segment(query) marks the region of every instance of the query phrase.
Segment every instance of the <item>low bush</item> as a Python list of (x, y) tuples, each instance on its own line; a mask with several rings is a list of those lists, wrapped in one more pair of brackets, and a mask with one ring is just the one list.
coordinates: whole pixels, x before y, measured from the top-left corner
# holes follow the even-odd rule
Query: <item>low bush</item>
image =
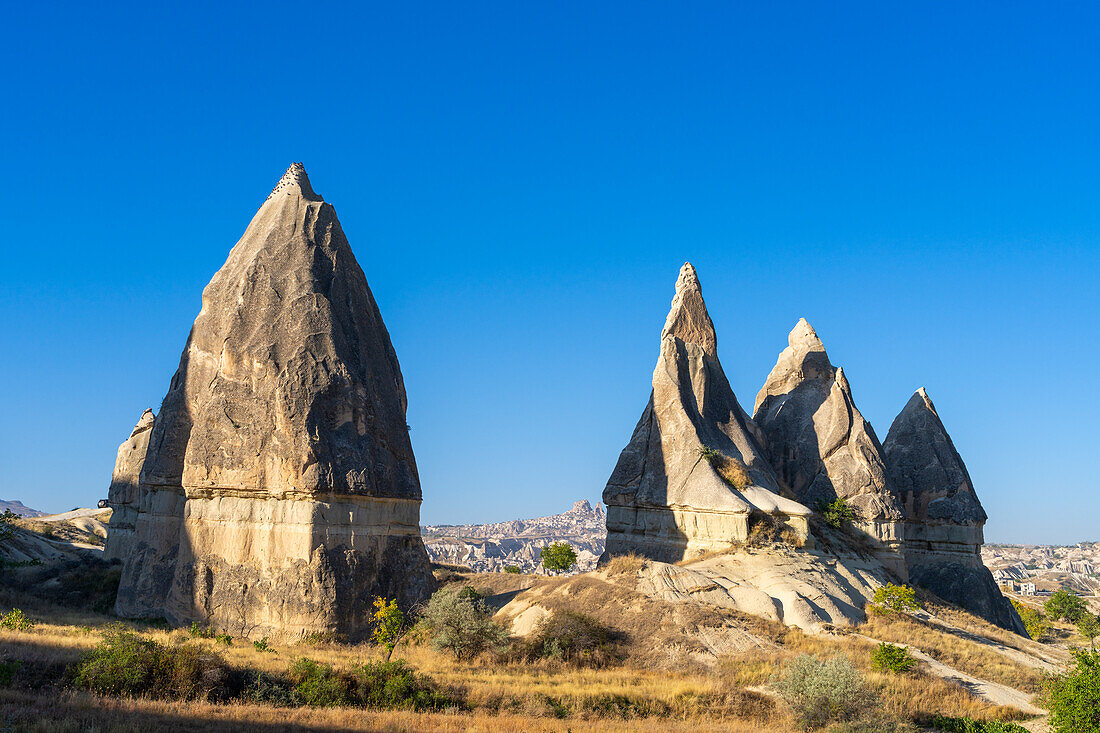
[(24, 613), (21, 609), (15, 608), (0, 618), (0, 628), (10, 630), (27, 632), (33, 630), (35, 623), (28, 617)]
[(914, 589), (907, 585), (897, 585), (889, 583), (876, 589), (873, 599), (873, 603), (879, 612), (906, 612), (918, 610), (922, 607), (917, 601)]
[(291, 665), (287, 676), (292, 686), (289, 690), (280, 687), (277, 680), (257, 680), (254, 696), (293, 701), (316, 707), (348, 706), (418, 710), (438, 710), (456, 705), (456, 700), (450, 695), (439, 690), (429, 677), (417, 673), (402, 660), (391, 662), (372, 662), (354, 666), (347, 670), (339, 670), (330, 665), (302, 658)]
[(196, 622), (193, 621), (189, 629), (189, 633), (192, 638), (215, 638), (215, 630), (210, 626), (203, 626)]
[(1045, 637), (1051, 627), (1043, 614), (1038, 610), (1020, 603), (1014, 599), (1009, 599), (1024, 624), (1026, 632), (1030, 638), (1037, 641)]
[(540, 623), (525, 646), (527, 657), (555, 659), (578, 666), (591, 667), (602, 667), (615, 660), (612, 632), (593, 618), (578, 613), (556, 611)]
[(232, 636), (225, 633), (216, 633), (214, 637), (216, 642), (222, 644), (226, 646), (231, 646), (233, 638)]
[(521, 574), (521, 570), (518, 566), (514, 565), (508, 565), (503, 568), (503, 572), (510, 574)]
[(872, 666), (876, 669), (897, 674), (908, 672), (916, 666), (917, 660), (911, 656), (907, 648), (889, 643), (883, 642), (871, 653)]
[(1056, 733), (1100, 733), (1100, 651), (1073, 651), (1074, 666), (1064, 674), (1051, 676), (1046, 694), (1046, 706), (1050, 712), (1049, 721), (1052, 730)]
[(126, 631), (114, 631), (109, 633), (99, 645), (85, 654), (77, 664), (73, 676), (76, 684), (95, 693), (128, 696), (144, 696), (174, 699), (205, 699), (220, 700), (231, 696), (228, 687), (229, 675), (227, 667), (218, 655), (187, 644), (170, 647)]
[(243, 690), (241, 697), (244, 701), (260, 704), (266, 704), (279, 707), (297, 707), (303, 704), (293, 684), (287, 679), (281, 676), (258, 671), (250, 680)]
[(268, 637), (264, 636), (261, 640), (253, 641), (253, 646), (256, 651), (261, 652), (269, 652), (274, 653), (274, 649), (271, 648), (268, 642)]
[(351, 703), (350, 684), (346, 676), (339, 674), (333, 666), (305, 658), (300, 658), (291, 665), (288, 671), (288, 677), (298, 698), (303, 704), (315, 707), (329, 707), (345, 705)]
[(1028, 733), (1026, 729), (1016, 723), (995, 721), (981, 721), (966, 717), (957, 717), (935, 716), (930, 722), (931, 726), (937, 730), (947, 733)]
[(22, 664), (19, 660), (9, 660), (0, 662), (0, 687), (10, 687), (14, 681), (14, 677), (16, 672)]
[(481, 595), (474, 589), (468, 586), (462, 589), (451, 586), (435, 593), (426, 604), (420, 623), (435, 646), (451, 652), (456, 659), (468, 660), (484, 652), (504, 649), (509, 637), (507, 630), (491, 618), (491, 612)]
[(872, 708), (876, 701), (875, 695), (867, 689), (861, 676), (847, 659), (840, 657), (822, 661), (810, 655), (803, 654), (789, 661), (780, 677), (772, 685), (787, 704), (799, 725), (806, 729), (822, 727), (831, 723), (841, 723), (858, 720), (863, 710)]

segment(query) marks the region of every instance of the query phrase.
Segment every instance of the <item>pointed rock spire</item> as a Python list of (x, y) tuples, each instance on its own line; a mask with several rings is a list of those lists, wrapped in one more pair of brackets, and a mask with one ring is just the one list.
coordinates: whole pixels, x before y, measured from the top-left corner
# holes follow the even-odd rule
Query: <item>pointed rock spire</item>
[(805, 538), (809, 509), (780, 495), (779, 484), (754, 435), (755, 428), (739, 405), (718, 360), (715, 333), (694, 267), (683, 265), (662, 335), (659, 359), (653, 373), (651, 398), (604, 491), (608, 531), (606, 557), (633, 551), (660, 560), (677, 560), (701, 551), (730, 548), (730, 542), (746, 539), (750, 513), (763, 512), (778, 517)]
[(890, 485), (881, 446), (872, 428), (855, 405), (849, 384), (843, 370), (833, 366), (820, 339), (810, 324), (802, 317), (789, 334), (788, 343), (756, 398), (753, 419), (765, 435), (768, 452), (779, 478), (792, 490), (799, 501), (812, 507), (842, 498), (856, 511), (859, 526), (879, 543), (881, 559), (898, 574), (904, 576), (905, 566), (901, 557), (904, 513)]
[(128, 554), (133, 540), (138, 502), (138, 481), (146, 457), (150, 436), (155, 420), (152, 410), (146, 408), (127, 439), (119, 447), (116, 457), (116, 463), (108, 493), (108, 503), (112, 510), (104, 550), (105, 560), (124, 559)]
[(408, 605), (421, 599), (434, 585), (419, 532), (420, 483), (406, 424), (406, 397), (400, 366), (375, 300), (331, 205), (314, 193), (302, 164), (295, 163), (286, 172), (203, 292), (202, 306), (150, 436), (148, 455), (141, 473), (141, 496), (133, 549), (124, 565), (117, 606), (120, 616), (164, 616), (174, 621), (210, 623), (231, 633), (286, 638), (313, 631), (335, 631), (356, 637), (370, 625), (362, 599), (379, 594)]
[(976, 496), (970, 476), (924, 387), (915, 392), (891, 426), (883, 446), (893, 485), (901, 497), (907, 518), (905, 553), (909, 574), (912, 581), (1006, 629), (1022, 634), (1027, 634), (1018, 615), (999, 590), (990, 572), (982, 562), (983, 527), (987, 516)]

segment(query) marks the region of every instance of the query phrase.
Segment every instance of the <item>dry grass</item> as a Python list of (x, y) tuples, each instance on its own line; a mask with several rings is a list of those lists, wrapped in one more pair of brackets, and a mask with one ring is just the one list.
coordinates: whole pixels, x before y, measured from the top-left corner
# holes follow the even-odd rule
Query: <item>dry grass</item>
[(612, 576), (638, 572), (643, 568), (646, 562), (646, 558), (632, 552), (627, 554), (612, 556), (603, 568), (608, 576)]
[(745, 465), (737, 459), (718, 453), (711, 463), (721, 478), (732, 487), (742, 491), (753, 483)]

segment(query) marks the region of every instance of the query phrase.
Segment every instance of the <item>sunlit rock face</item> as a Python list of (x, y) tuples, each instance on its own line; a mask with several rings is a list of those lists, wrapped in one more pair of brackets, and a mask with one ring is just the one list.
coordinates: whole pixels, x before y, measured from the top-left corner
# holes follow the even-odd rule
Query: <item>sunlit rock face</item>
[[(604, 558), (630, 552), (669, 562), (716, 550), (725, 550), (747, 538), (752, 518), (768, 514), (805, 539), (810, 509), (781, 495), (778, 482), (758, 443), (756, 428), (740, 406), (718, 359), (716, 334), (704, 302), (698, 277), (692, 265), (686, 263), (680, 272), (670, 310), (661, 337), (660, 353), (653, 375), (651, 397), (604, 490), (608, 534)], [(742, 466), (745, 478), (740, 489), (730, 484), (703, 455), (704, 448)]]
[(905, 515), (892, 488), (879, 440), (856, 406), (843, 369), (833, 366), (820, 339), (806, 320), (801, 318), (789, 335), (788, 343), (756, 398), (753, 419), (764, 433), (767, 451), (779, 479), (792, 490), (797, 500), (815, 509), (840, 497), (855, 511), (855, 527), (873, 541), (879, 560), (903, 579), (907, 573), (903, 553)]
[(129, 552), (132, 543), (137, 512), (139, 476), (144, 463), (155, 418), (151, 410), (146, 409), (126, 441), (121, 444), (118, 450), (111, 484), (108, 491), (108, 503), (112, 510), (104, 551), (107, 560), (124, 559)]
[(124, 564), (116, 611), (128, 617), (165, 617), (175, 623), (199, 621), (241, 636), (291, 638), (314, 632), (333, 632), (355, 638), (366, 633), (372, 596), (396, 597), (406, 607), (428, 595), (433, 583), (419, 531), (420, 485), (406, 422), (406, 396), (397, 357), (365, 277), (350, 248), (332, 206), (315, 194), (301, 164), (288, 169), (203, 292), (202, 306), (152, 431), (139, 485), (133, 544)]
[(983, 527), (987, 516), (976, 496), (970, 476), (926, 391), (922, 387), (912, 397), (894, 421), (883, 445), (893, 484), (903, 503), (907, 518), (905, 552), (910, 577), (912, 581), (1004, 628), (1023, 634), (1024, 626), (1010, 603), (1003, 597), (990, 572), (982, 562)]

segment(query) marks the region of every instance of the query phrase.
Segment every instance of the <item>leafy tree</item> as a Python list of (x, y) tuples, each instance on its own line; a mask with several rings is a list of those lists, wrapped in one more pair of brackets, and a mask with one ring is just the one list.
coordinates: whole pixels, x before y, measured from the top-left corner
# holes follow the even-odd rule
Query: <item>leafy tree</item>
[(1046, 704), (1050, 712), (1049, 723), (1053, 733), (1100, 733), (1100, 652), (1090, 651), (1074, 651), (1075, 665), (1065, 674), (1052, 677), (1047, 690)]
[(436, 647), (450, 651), (457, 659), (468, 660), (485, 651), (502, 648), (508, 640), (507, 630), (491, 618), (491, 611), (480, 595), (473, 589), (468, 587), (460, 590), (452, 586), (439, 591), (432, 596), (425, 607), (422, 622), (431, 636), (432, 642)]
[(1062, 619), (1075, 624), (1081, 615), (1087, 612), (1087, 607), (1084, 600), (1072, 592), (1064, 590), (1058, 590), (1045, 602), (1044, 607), (1049, 617), (1054, 620)]
[(569, 569), (575, 565), (577, 558), (575, 550), (567, 542), (558, 542), (549, 544), (541, 549), (540, 556), (542, 566), (551, 572), (558, 573)]
[(387, 651), (385, 661), (389, 662), (395, 647), (408, 632), (410, 628), (406, 621), (406, 616), (397, 605), (396, 599), (387, 599), (380, 597), (376, 597), (373, 603), (375, 610), (372, 616), (374, 623), (372, 638), (375, 642), (385, 647)]
[(838, 497), (832, 502), (826, 504), (822, 504), (819, 508), (827, 525), (835, 529), (839, 529), (850, 524), (854, 520), (855, 516), (854, 512), (844, 499)]
[(1090, 649), (1095, 651), (1095, 638), (1100, 635), (1100, 618), (1090, 613), (1083, 613), (1078, 620), (1077, 625), (1079, 633), (1090, 641)]
[(875, 669), (891, 672), (897, 674), (907, 672), (916, 666), (917, 660), (911, 656), (907, 648), (893, 644), (882, 642), (872, 653), (872, 664)]
[(1014, 599), (1010, 600), (1024, 624), (1026, 632), (1031, 639), (1039, 641), (1049, 631), (1049, 624), (1043, 614), (1038, 610), (1020, 603)]
[(5, 510), (0, 516), (0, 541), (5, 541), (11, 538), (14, 533), (15, 521), (21, 518), (10, 510)]
[(914, 589), (907, 585), (896, 585), (891, 582), (876, 589), (872, 602), (882, 611), (891, 612), (905, 612), (919, 610), (920, 606), (916, 599)]

